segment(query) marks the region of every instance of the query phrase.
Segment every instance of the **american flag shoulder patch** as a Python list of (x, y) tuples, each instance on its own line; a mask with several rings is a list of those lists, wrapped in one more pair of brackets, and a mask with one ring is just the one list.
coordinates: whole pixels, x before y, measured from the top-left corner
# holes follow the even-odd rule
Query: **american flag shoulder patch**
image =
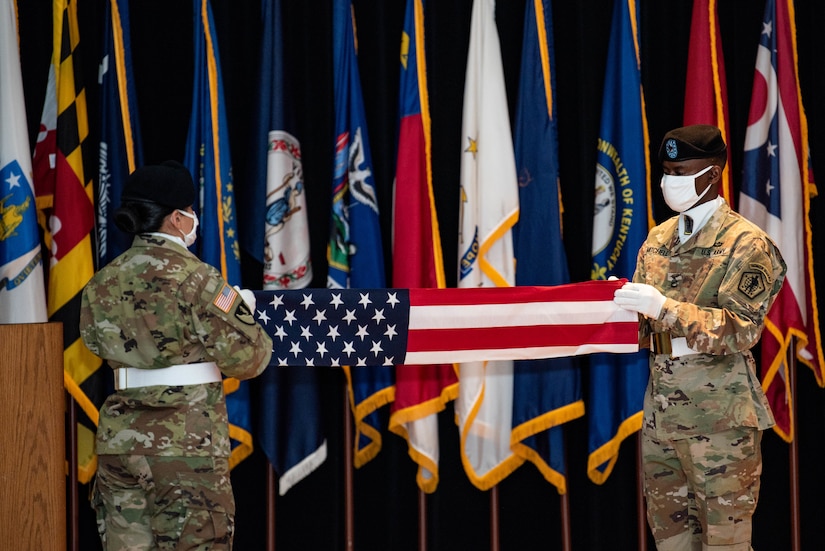
[(215, 306), (225, 313), (228, 313), (238, 293), (231, 287), (227, 284), (224, 284), (218, 295), (214, 298), (213, 303)]

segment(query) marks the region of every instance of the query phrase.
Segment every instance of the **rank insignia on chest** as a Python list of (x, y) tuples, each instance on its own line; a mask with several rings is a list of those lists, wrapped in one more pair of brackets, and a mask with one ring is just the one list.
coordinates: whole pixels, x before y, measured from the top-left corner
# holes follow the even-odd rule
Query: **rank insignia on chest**
[(667, 275), (670, 282), (670, 288), (674, 288), (678, 287), (682, 280), (682, 274), (677, 274), (671, 273)]
[(756, 297), (767, 289), (764, 276), (761, 272), (748, 272), (742, 274), (738, 287), (738, 290), (751, 299)]

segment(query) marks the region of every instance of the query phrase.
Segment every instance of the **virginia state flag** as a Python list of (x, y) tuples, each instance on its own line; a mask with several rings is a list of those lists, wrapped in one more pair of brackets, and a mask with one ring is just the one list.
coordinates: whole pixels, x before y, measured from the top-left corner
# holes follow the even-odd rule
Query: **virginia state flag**
[[(517, 260), (516, 281), (517, 285), (561, 285), (569, 282), (566, 254), (562, 238), (556, 108), (554, 100), (555, 80), (552, 16), (550, 0), (529, 0), (526, 5), (519, 96), (514, 137), (516, 166), (518, 170), (520, 215), (514, 228), (515, 256)], [(518, 361), (515, 366), (513, 396), (512, 444), (517, 454), (535, 464), (544, 477), (562, 493), (566, 491), (566, 472), (561, 424), (584, 415), (578, 366), (570, 357), (551, 360)]]
[[(208, 0), (193, 0), (194, 16), (194, 76), (192, 110), (188, 134), (184, 163), (190, 171), (199, 190), (199, 199), (194, 206), (199, 218), (199, 236), (195, 246), (199, 257), (219, 270), (230, 285), (240, 285), (240, 258), (237, 233), (227, 121), (213, 15)], [(251, 419), (248, 383), (229, 378), (224, 380), (232, 441), (231, 469), (252, 453)]]
[[(350, 0), (333, 0), (333, 48), (335, 115), (335, 157), (332, 187), (331, 235), (328, 247), (328, 288), (385, 288), (384, 265), (376, 191), (355, 47), (354, 27)], [(355, 422), (355, 466), (360, 467), (374, 457), (380, 451), (382, 442), (377, 409), (394, 399), (394, 378), (392, 369), (366, 366), (355, 369), (344, 368), (348, 380), (350, 400)]]
[[(242, 203), (245, 224), (241, 227), (244, 247), (264, 265), (263, 289), (292, 289), (306, 287), (312, 279), (309, 238), (300, 144), (289, 130), (288, 83), (285, 79), (281, 0), (264, 0), (262, 7), (263, 25), (257, 119), (257, 125), (250, 160), (254, 180), (246, 191), (247, 200)], [(327, 455), (327, 447), (321, 424), (318, 373), (316, 369), (301, 366), (266, 369), (253, 383), (260, 389), (255, 406), (258, 442), (279, 477), (279, 494), (283, 494), (323, 463)]]
[[(422, 0), (408, 0), (401, 42), (400, 65), (399, 137), (395, 185), (395, 205), (393, 235), (393, 286), (407, 288), (443, 288), (445, 284), (442, 251), (432, 187), (430, 117), (428, 100), (424, 43), (424, 8)], [(437, 413), (446, 407), (446, 403), (455, 398), (458, 390), (457, 372), (452, 364), (396, 366), (395, 397), (390, 416), (390, 430), (407, 439), (410, 457), (418, 464), (417, 483), (422, 492), (433, 493), (438, 485), (439, 442)]]
[[(518, 186), (498, 33), (494, 17), (495, 5), (494, 0), (475, 0), (473, 5), (463, 104), (460, 182), (459, 264), (458, 287), (506, 287), (515, 285), (515, 267), (512, 228), (519, 216)], [(461, 363), (459, 370), (459, 393), (455, 408), (460, 430), (461, 457), (467, 476), (476, 487), (483, 490), (491, 488), (515, 470), (525, 460), (511, 450), (511, 432), (513, 413), (513, 362), (508, 360)]]
[(767, 0), (756, 64), (743, 159), (743, 180), (740, 198), (740, 212), (765, 230), (779, 247), (788, 268), (784, 286), (767, 315), (761, 341), (761, 380), (776, 420), (775, 432), (788, 442), (794, 439), (792, 399), (786, 353), (794, 342), (794, 356), (812, 369), (819, 386), (825, 386), (825, 374), (817, 307), (811, 243), (810, 198), (816, 191), (808, 167), (809, 159), (807, 125), (799, 88), (793, 2), (789, 0)]
[[(649, 143), (640, 74), (637, 13), (634, 0), (615, 1), (610, 36), (597, 155), (594, 224), (593, 230), (592, 279), (605, 279), (612, 275), (630, 279), (635, 269), (637, 254), (650, 228)], [(643, 397), (648, 377), (648, 353), (641, 351), (635, 354), (618, 356), (595, 355), (590, 358), (590, 385), (587, 404), (589, 435), (588, 477), (599, 485), (606, 480), (614, 467), (622, 440), (641, 428)]]
[(97, 192), (97, 252), (98, 266), (104, 266), (131, 246), (133, 236), (118, 229), (114, 223), (114, 211), (120, 206), (122, 190), (128, 175), (143, 164), (136, 92), (133, 74), (130, 43), (129, 0), (112, 0), (106, 2), (103, 51), (99, 74), (101, 117), (101, 129), (99, 159), (99, 178)]
[(53, 51), (40, 126), (32, 162), (39, 221), (49, 253), (47, 304), (49, 320), (62, 322), (64, 343), (64, 385), (88, 418), (82, 420), (78, 427), (78, 477), (81, 482), (88, 482), (95, 472), (94, 433), (98, 418), (98, 409), (111, 388), (111, 371), (99, 369), (103, 362), (86, 348), (80, 337), (79, 322), (81, 291), (94, 273), (91, 233), (94, 225), (93, 184), (86, 176), (84, 161), (91, 162), (94, 158), (89, 138), (86, 99), (80, 60), (80, 41), (76, 0), (55, 0), (53, 4)]
[[(726, 77), (721, 36), (717, 12), (716, 0), (693, 0), (693, 8), (690, 35), (684, 109), (684, 125), (709, 124), (719, 128), (726, 143), (730, 141), (730, 131), (728, 107)], [(728, 148), (728, 163), (723, 173), (720, 193), (732, 206), (734, 198), (732, 186), (730, 148)]]
[(18, 35), (14, 0), (1, 0), (0, 5), (0, 324), (17, 323), (35, 323), (47, 321), (46, 299), (31, 162), (18, 44)]
[(294, 133), (294, 111), (290, 109), (291, 97), (289, 83), (284, 77), (287, 60), (284, 54), (280, 0), (264, 0), (262, 4), (263, 25), (257, 110), (250, 164), (251, 181), (238, 189), (237, 196), (245, 214), (239, 222), (241, 233), (241, 246), (264, 266), (263, 289), (305, 288), (312, 279), (309, 232), (300, 143)]

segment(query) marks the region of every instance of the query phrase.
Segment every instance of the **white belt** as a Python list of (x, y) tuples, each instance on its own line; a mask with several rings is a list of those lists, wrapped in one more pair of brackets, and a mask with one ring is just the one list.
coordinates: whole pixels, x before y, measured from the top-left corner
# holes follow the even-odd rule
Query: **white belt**
[(651, 335), (651, 350), (656, 354), (668, 354), (672, 358), (676, 358), (689, 355), (698, 354), (698, 352), (688, 346), (687, 341), (685, 337), (680, 337), (672, 338), (666, 333), (656, 333)]
[(116, 390), (149, 386), (176, 386), (202, 384), (222, 381), (222, 374), (214, 362), (203, 362), (198, 363), (178, 365), (165, 368), (149, 369), (130, 367), (119, 368), (114, 370), (114, 381)]

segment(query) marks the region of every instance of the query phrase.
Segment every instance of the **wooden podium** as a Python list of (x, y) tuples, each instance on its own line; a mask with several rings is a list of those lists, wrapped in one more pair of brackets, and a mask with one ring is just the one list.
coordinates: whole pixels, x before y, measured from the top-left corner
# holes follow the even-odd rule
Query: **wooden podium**
[(64, 418), (66, 401), (63, 383), (63, 337), (61, 323), (0, 325), (0, 374), (2, 382), (2, 396), (0, 400), (0, 532), (0, 548), (7, 549), (37, 551), (66, 549), (66, 491)]

